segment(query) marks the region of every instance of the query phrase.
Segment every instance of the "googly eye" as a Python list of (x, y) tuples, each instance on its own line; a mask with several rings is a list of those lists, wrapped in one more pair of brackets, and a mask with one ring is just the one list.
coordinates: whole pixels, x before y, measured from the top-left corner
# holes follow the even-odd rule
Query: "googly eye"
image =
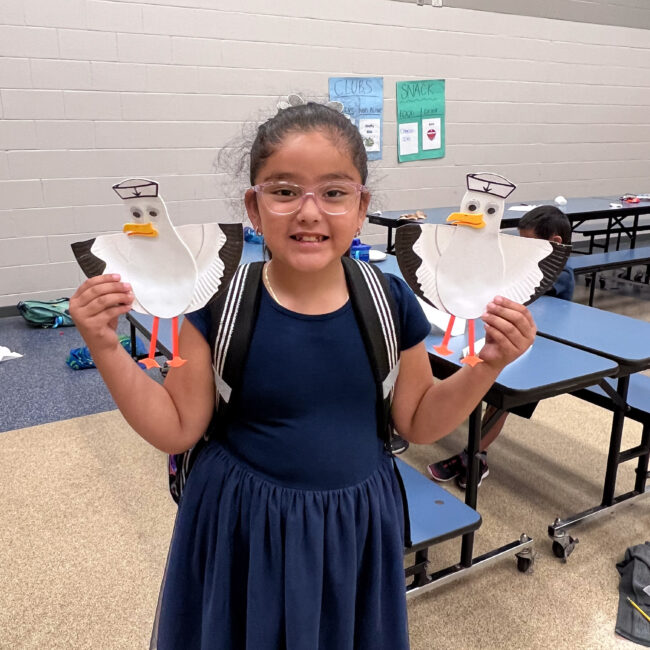
[(158, 216), (158, 214), (157, 210), (153, 209), (151, 210), (149, 210), (149, 216), (154, 218)]
[(472, 201), (467, 204), (467, 211), (470, 212), (475, 212), (479, 209), (479, 205), (478, 202), (476, 202)]
[(497, 211), (497, 206), (491, 204), (489, 205), (488, 205), (485, 211), (488, 215), (494, 215)]
[(131, 210), (132, 216), (136, 219), (140, 219), (142, 215), (142, 213), (137, 209), (133, 209)]

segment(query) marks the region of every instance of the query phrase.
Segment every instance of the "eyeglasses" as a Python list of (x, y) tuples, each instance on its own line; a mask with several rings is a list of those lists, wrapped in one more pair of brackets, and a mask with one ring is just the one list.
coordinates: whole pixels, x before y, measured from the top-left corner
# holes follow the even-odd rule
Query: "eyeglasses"
[(357, 207), (360, 194), (368, 189), (363, 185), (348, 181), (328, 181), (318, 185), (306, 188), (299, 185), (281, 181), (270, 181), (251, 187), (257, 194), (268, 211), (277, 215), (289, 215), (298, 211), (303, 205), (307, 197), (311, 196), (320, 210), (324, 213), (330, 215), (341, 215)]

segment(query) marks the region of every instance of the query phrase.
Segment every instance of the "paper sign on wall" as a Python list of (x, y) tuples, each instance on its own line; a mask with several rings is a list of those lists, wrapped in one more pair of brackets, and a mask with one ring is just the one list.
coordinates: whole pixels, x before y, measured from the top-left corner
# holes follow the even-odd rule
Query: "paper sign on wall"
[(382, 156), (383, 89), (383, 78), (367, 78), (345, 77), (345, 78), (329, 78), (329, 96), (331, 101), (340, 101), (344, 107), (344, 113), (358, 128), (362, 136), (369, 160), (379, 160)]
[(445, 154), (445, 80), (422, 80), (416, 81), (397, 82), (396, 94), (397, 106), (398, 140), (398, 161), (403, 162), (407, 161), (434, 158), (442, 158)]

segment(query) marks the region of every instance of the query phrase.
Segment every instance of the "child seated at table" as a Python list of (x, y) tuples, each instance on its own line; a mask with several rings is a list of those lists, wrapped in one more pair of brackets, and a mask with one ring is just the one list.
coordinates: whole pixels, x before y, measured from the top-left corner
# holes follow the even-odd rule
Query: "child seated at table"
[[(551, 205), (541, 205), (528, 212), (519, 220), (518, 227), (519, 235), (523, 237), (542, 239), (567, 245), (571, 244), (571, 226), (568, 218), (561, 210)], [(461, 453), (428, 466), (428, 470), (433, 479), (439, 482), (445, 482), (454, 479), (461, 489), (465, 489), (467, 482), (468, 455), (465, 448)], [(479, 452), (479, 486), (489, 473), (487, 461), (487, 449), (500, 433), (508, 416), (507, 411), (498, 418), (480, 441)], [(546, 294), (566, 300), (572, 300), (575, 283), (573, 271), (565, 266), (553, 286)], [(537, 403), (531, 403), (512, 409), (512, 412), (526, 418), (531, 418)], [(484, 426), (495, 413), (496, 409), (488, 404), (483, 419)]]

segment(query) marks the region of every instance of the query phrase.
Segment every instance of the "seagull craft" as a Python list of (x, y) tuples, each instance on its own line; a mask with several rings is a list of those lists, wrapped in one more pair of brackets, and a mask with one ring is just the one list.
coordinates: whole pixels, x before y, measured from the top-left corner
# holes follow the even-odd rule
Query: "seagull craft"
[(243, 231), (241, 224), (195, 224), (173, 227), (156, 182), (144, 179), (128, 179), (112, 187), (128, 209), (130, 221), (124, 225), (122, 233), (103, 235), (86, 241), (73, 243), (72, 248), (78, 262), (86, 276), (91, 277), (107, 273), (118, 273), (123, 281), (131, 284), (135, 298), (133, 304), (133, 310), (154, 316), (148, 357), (142, 361), (146, 368), (160, 367), (154, 358), (160, 318), (172, 318), (172, 359), (168, 365), (178, 367), (185, 363), (178, 353), (178, 316), (201, 308), (215, 295), (221, 293), (235, 273), (241, 257), (243, 242)]
[(504, 209), (505, 200), (517, 187), (496, 173), (467, 174), (467, 191), (463, 197), (459, 212), (453, 213), (446, 219), (451, 225), (426, 224), (401, 226), (396, 233), (396, 252), (399, 266), (406, 281), (416, 294), (430, 304), (451, 315), (442, 343), (434, 348), (441, 355), (451, 355), (448, 345), (454, 321), (456, 316), (468, 319), (469, 354), (460, 361), (473, 366), (482, 361), (474, 351), (474, 320), (484, 313), (487, 305), (498, 294), (521, 304), (528, 304), (550, 289), (567, 262), (571, 247), (540, 239), (526, 238), (500, 233), (500, 224)]

